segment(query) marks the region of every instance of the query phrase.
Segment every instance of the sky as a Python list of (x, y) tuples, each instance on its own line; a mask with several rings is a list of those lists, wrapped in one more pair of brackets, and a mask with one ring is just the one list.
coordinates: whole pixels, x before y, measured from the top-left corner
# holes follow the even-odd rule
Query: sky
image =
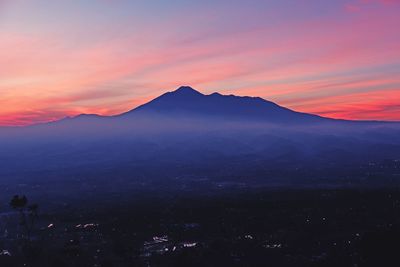
[(108, 115), (121, 113), (142, 104), (167, 91), (171, 91), (182, 85), (188, 85), (206, 94), (217, 91), (223, 94), (259, 96), (295, 110), (336, 118), (386, 120), (400, 120), (400, 0), (339, 0), (335, 1), (307, 0), (167, 0), (79, 0), (0, 0), (0, 125), (25, 125), (55, 120), (84, 113)]

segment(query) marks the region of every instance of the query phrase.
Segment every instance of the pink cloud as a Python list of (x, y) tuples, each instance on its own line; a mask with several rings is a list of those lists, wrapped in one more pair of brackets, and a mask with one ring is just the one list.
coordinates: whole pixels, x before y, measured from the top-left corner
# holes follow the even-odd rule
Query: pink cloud
[[(338, 19), (329, 16), (300, 22), (288, 20), (276, 25), (261, 25), (257, 28), (214, 32), (210, 35), (208, 30), (195, 30), (183, 34), (179, 31), (182, 20), (177, 18), (166, 25), (147, 25), (134, 32), (122, 31), (117, 37), (77, 42), (82, 39), (59, 33), (44, 33), (28, 35), (15, 32), (3, 32), (0, 38), (0, 83), (2, 98), (0, 109), (0, 124), (25, 124), (59, 118), (80, 113), (96, 113), (108, 115), (125, 111), (181, 84), (189, 84), (207, 92), (222, 90), (230, 93), (258, 95), (295, 108), (338, 116), (342, 113), (312, 107), (322, 105), (336, 110), (342, 110), (346, 107), (357, 109), (353, 104), (355, 99), (341, 98), (345, 95), (380, 92), (384, 94), (390, 94), (386, 88), (400, 83), (397, 68), (400, 56), (399, 18), (395, 8), (386, 6), (399, 3), (399, 1), (352, 1), (348, 3), (349, 7), (362, 11), (357, 14), (346, 14)], [(395, 113), (388, 111), (393, 104), (375, 100), (388, 108), (381, 112), (394, 119)], [(343, 116), (358, 118), (362, 114), (350, 111)], [(337, 106), (335, 101), (348, 102), (348, 105)], [(380, 8), (365, 8), (378, 3)]]
[(400, 4), (400, 0), (354, 0), (344, 5), (344, 7), (346, 11), (351, 13), (360, 12), (365, 10), (365, 8), (374, 7), (376, 7), (376, 5), (382, 5), (386, 6), (391, 5)]

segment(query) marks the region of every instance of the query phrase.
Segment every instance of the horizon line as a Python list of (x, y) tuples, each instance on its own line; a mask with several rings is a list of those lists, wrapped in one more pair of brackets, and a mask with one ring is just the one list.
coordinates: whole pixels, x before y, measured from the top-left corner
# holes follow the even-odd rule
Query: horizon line
[(400, 123), (400, 120), (387, 120), (365, 119), (349, 119), (333, 117), (329, 117), (313, 113), (307, 112), (303, 112), (288, 108), (277, 103), (258, 96), (241, 95), (231, 94), (222, 94), (216, 91), (208, 94), (203, 93), (197, 89), (193, 88), (192, 86), (186, 85), (182, 85), (174, 90), (165, 92), (156, 96), (145, 102), (125, 111), (113, 114), (109, 114), (105, 115), (96, 113), (78, 113), (72, 116), (68, 115), (54, 120), (50, 120), (41, 122), (35, 122), (27, 124), (5, 125), (0, 124), (0, 128), (19, 128), (38, 125), (49, 124), (54, 123), (68, 119), (72, 119), (77, 118), (83, 116), (93, 116), (107, 118), (116, 117), (135, 110), (136, 109), (147, 104), (156, 99), (166, 94), (179, 92), (177, 91), (187, 89), (191, 90), (203, 96), (209, 96), (217, 94), (221, 96), (227, 97), (231, 96), (243, 98), (249, 97), (250, 98), (258, 98), (263, 100), (267, 102), (273, 103), (279, 106), (290, 110), (295, 112), (312, 115), (318, 116), (323, 118), (341, 121), (366, 122), (371, 122), (394, 123)]

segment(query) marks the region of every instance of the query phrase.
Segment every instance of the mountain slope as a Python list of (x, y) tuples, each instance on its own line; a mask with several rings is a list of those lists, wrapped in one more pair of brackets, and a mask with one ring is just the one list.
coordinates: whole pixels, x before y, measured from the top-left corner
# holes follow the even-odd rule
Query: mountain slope
[(242, 97), (231, 95), (222, 95), (218, 93), (214, 93), (209, 95), (204, 95), (190, 87), (186, 86), (182, 86), (175, 91), (166, 93), (155, 99), (126, 113), (119, 115), (119, 117), (126, 117), (138, 115), (151, 114), (166, 116), (195, 117), (230, 119), (257, 121), (276, 122), (284, 123), (289, 122), (316, 122), (332, 120), (315, 115), (297, 112), (291, 110), (280, 106), (274, 103), (258, 97)]

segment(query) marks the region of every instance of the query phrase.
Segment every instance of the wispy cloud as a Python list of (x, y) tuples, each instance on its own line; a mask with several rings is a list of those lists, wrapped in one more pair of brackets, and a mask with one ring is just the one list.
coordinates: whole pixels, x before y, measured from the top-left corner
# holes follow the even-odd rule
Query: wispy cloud
[[(24, 6), (29, 4), (18, 1), (18, 8), (7, 8), (4, 21), (0, 21), (0, 89), (2, 104), (0, 108), (0, 124), (28, 124), (34, 122), (51, 120), (81, 113), (114, 114), (128, 110), (166, 91), (183, 84), (189, 84), (207, 93), (214, 91), (261, 96), (299, 110), (349, 118), (363, 118), (400, 119), (400, 113), (392, 112), (397, 107), (378, 98), (379, 94), (396, 99), (396, 89), (400, 83), (400, 35), (399, 1), (344, 0), (325, 4), (315, 0), (306, 10), (296, 5), (288, 5), (285, 1), (269, 4), (263, 1), (253, 1), (251, 8), (237, 2), (231, 5), (227, 2), (209, 3), (202, 5), (193, 3), (175, 7), (173, 2), (166, 13), (147, 3), (109, 2), (89, 6), (76, 3), (69, 9), (54, 2), (46, 6), (45, 10), (38, 10), (29, 5), (23, 13)], [(67, 1), (63, 5), (73, 5)], [(365, 111), (370, 106), (371, 112)]]
[(396, 5), (400, 4), (400, 0), (354, 0), (349, 2), (344, 5), (346, 11), (351, 12), (359, 12), (363, 11), (368, 8), (375, 8), (380, 5), (388, 6), (389, 5)]

